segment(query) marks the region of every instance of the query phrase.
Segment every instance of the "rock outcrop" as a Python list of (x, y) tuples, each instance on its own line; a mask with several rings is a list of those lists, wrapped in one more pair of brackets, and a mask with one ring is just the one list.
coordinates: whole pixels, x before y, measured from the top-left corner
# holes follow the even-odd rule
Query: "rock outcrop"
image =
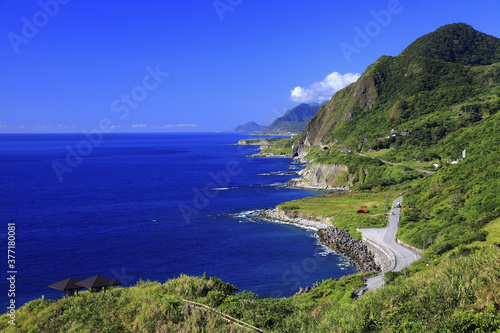
[(307, 150), (305, 146), (303, 145), (293, 145), (292, 148), (292, 152), (293, 150), (292, 156), (294, 159), (295, 160), (300, 163), (306, 164), (311, 162), (310, 160), (306, 158), (307, 154)]
[(380, 266), (376, 263), (374, 254), (370, 251), (368, 247), (360, 241), (351, 237), (347, 230), (345, 230), (330, 226), (330, 219), (326, 217), (317, 217), (316, 220), (311, 220), (299, 213), (287, 212), (279, 208), (262, 210), (256, 213), (255, 217), (263, 219), (295, 224), (299, 225), (303, 227), (308, 227), (317, 229), (316, 235), (318, 236), (320, 243), (326, 246), (335, 252), (349, 257), (353, 262), (357, 263), (359, 272), (381, 271)]
[(352, 186), (353, 182), (346, 166), (341, 165), (312, 163), (298, 173), (301, 178), (294, 178), (286, 184), (291, 187), (314, 189), (340, 191), (347, 191)]
[(319, 229), (317, 232), (320, 242), (337, 253), (345, 255), (358, 264), (358, 272), (380, 271), (380, 266), (376, 264), (374, 254), (369, 250), (367, 246), (360, 241), (353, 238), (349, 235), (348, 231), (334, 227), (326, 227), (328, 228)]
[(300, 212), (296, 213), (288, 211), (285, 211), (277, 207), (273, 209), (267, 209), (259, 210), (255, 215), (257, 218), (285, 223), (289, 223), (298, 225), (303, 227), (307, 227), (317, 229), (324, 228), (330, 226), (331, 224), (330, 218), (322, 216), (317, 216), (313, 221), (311, 217), (301, 213)]

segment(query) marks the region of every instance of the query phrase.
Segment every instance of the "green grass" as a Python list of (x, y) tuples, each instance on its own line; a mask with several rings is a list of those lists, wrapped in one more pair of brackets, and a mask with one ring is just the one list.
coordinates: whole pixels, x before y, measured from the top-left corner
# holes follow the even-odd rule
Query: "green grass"
[[(132, 287), (114, 289), (99, 293), (82, 292), (80, 296), (63, 299), (55, 303), (40, 299), (29, 302), (16, 311), (16, 327), (8, 325), (6, 313), (0, 317), (0, 332), (32, 332), (70, 333), (103, 332), (252, 332), (248, 329), (223, 319), (220, 313), (226, 314), (268, 332), (485, 332), (498, 332), (500, 328), (500, 249), (496, 245), (475, 249), (419, 264), (423, 267), (421, 271), (409, 270), (407, 278), (402, 274), (395, 274), (394, 278), (385, 288), (365, 294), (360, 300), (353, 299), (353, 292), (363, 284), (363, 274), (356, 274), (336, 280), (327, 280), (320, 286), (309, 293), (288, 298), (276, 299), (260, 299), (257, 295), (244, 291), (235, 295), (235, 287), (215, 278), (181, 276), (163, 283), (143, 281)], [(194, 307), (182, 300), (185, 299), (207, 305), (212, 309)]]
[(378, 151), (372, 152), (363, 152), (363, 156), (364, 155), (371, 157), (380, 159), (387, 162), (394, 163), (400, 166), (404, 166), (409, 168), (418, 170), (435, 171), (436, 167), (432, 164), (441, 164), (441, 161), (438, 159), (433, 159), (429, 161), (422, 161), (415, 158), (411, 158), (411, 154), (403, 149), (399, 148), (397, 149), (382, 149)]
[[(361, 235), (355, 230), (358, 227), (370, 227), (377, 226), (384, 227), (387, 223), (383, 216), (384, 209), (387, 193), (389, 193), (388, 202), (388, 207), (386, 211), (386, 218), (389, 212), (392, 202), (399, 195), (399, 191), (390, 190), (382, 192), (359, 192), (337, 193), (300, 199), (280, 204), (278, 207), (284, 210), (302, 214), (312, 217), (326, 217), (331, 218), (332, 225), (344, 229), (348, 229), (353, 238), (361, 239)], [(359, 208), (364, 208), (368, 210), (369, 214), (362, 214), (355, 212)]]
[(293, 297), (294, 303), (303, 307), (310, 307), (321, 306), (326, 304), (330, 304), (336, 307), (342, 306), (353, 303), (353, 292), (364, 285), (363, 277), (370, 274), (368, 273), (364, 273), (360, 274), (356, 274), (348, 276), (338, 280), (334, 280), (330, 279), (321, 284), (320, 287), (314, 289), (310, 292), (305, 294), (299, 295)]
[(490, 222), (482, 229), (489, 233), (488, 234), (485, 241), (477, 241), (470, 244), (469, 247), (480, 246), (488, 246), (493, 245), (496, 243), (500, 243), (500, 218), (497, 218), (497, 219)]
[(277, 155), (292, 155), (293, 151), (292, 148), (274, 149), (276, 148), (266, 148), (261, 151), (261, 153), (269, 153)]
[(373, 152), (363, 152), (364, 155), (376, 158), (380, 158), (383, 159), (383, 156), (391, 150), (388, 149), (383, 149)]
[(467, 255), (444, 259), (437, 265), (428, 267), (424, 270), (406, 278), (402, 275), (386, 287), (374, 292), (368, 293), (359, 300), (341, 308), (325, 309), (322, 317), (310, 328), (317, 332), (481, 332), (498, 332), (500, 325), (500, 266), (498, 260), (500, 253), (499, 247), (488, 247)]

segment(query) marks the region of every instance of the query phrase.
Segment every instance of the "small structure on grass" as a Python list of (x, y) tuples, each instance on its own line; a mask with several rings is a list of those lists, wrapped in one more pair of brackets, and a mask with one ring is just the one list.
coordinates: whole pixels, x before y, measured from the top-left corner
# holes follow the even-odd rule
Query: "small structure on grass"
[(368, 213), (368, 210), (367, 210), (363, 208), (360, 208), (355, 212), (360, 213), (364, 213), (364, 214)]
[(75, 284), (80, 281), (76, 279), (71, 277), (64, 280), (57, 282), (53, 284), (49, 285), (49, 288), (60, 290), (64, 292), (64, 296), (66, 296), (66, 290), (68, 293), (67, 297), (68, 296), (74, 296), (76, 290), (76, 295), (78, 295), (78, 290), (84, 288), (81, 286)]
[(123, 283), (98, 275), (92, 277), (85, 280), (79, 281), (76, 285), (92, 290), (90, 291), (95, 291), (97, 292), (103, 289), (113, 286), (121, 285)]

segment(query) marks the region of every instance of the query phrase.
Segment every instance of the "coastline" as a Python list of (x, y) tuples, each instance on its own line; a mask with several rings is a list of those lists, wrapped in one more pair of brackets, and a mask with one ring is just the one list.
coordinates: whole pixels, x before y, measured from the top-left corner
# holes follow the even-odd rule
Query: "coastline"
[(320, 219), (316, 221), (305, 218), (296, 214), (290, 214), (278, 208), (266, 209), (256, 211), (251, 217), (257, 219), (279, 223), (293, 224), (299, 227), (316, 230), (316, 235), (319, 239), (320, 244), (324, 246), (338, 254), (346, 256), (353, 262), (357, 263), (358, 272), (365, 272), (380, 271), (381, 269), (376, 260), (375, 254), (371, 252), (367, 245), (360, 241), (351, 237), (348, 231), (334, 227), (327, 222), (327, 218)]
[(284, 186), (291, 188), (316, 190), (323, 191), (348, 191), (352, 185), (352, 180), (347, 173), (349, 169), (345, 166), (339, 165), (315, 164), (313, 160), (307, 159), (305, 155), (295, 152), (291, 154), (278, 151), (280, 150), (264, 152), (264, 150), (272, 148), (272, 144), (264, 139), (257, 140), (240, 140), (236, 145), (252, 145), (259, 146), (256, 153), (246, 156), (249, 157), (262, 157), (289, 158), (298, 163), (307, 165), (305, 168), (297, 172), (298, 177), (289, 180)]
[[(316, 231), (315, 236), (318, 237), (320, 244), (330, 250), (340, 255), (348, 257), (350, 261), (356, 263), (358, 272), (380, 272), (385, 258), (380, 258), (379, 253), (374, 253), (371, 249), (370, 245), (351, 237), (348, 231), (332, 226), (330, 218), (324, 217), (318, 217), (314, 220), (307, 216), (297, 213), (287, 212), (277, 207), (276, 208), (257, 210), (250, 215), (250, 218), (277, 223), (292, 224), (301, 228), (312, 229)], [(331, 184), (341, 172), (346, 172), (346, 168), (342, 166), (333, 166), (315, 165), (313, 169), (307, 168), (301, 170), (297, 173), (299, 177), (289, 180), (284, 186), (289, 188), (338, 191), (348, 191), (350, 186), (332, 186)], [(295, 157), (290, 155), (280, 153), (276, 154), (271, 152), (266, 153), (262, 153), (265, 146), (261, 145), (258, 153), (247, 156), (250, 157), (279, 157), (290, 158), (296, 161), (304, 163), (304, 158)], [(322, 283), (318, 282), (311, 288), (301, 289), (299, 293), (308, 292)], [(313, 176), (312, 181), (307, 177)], [(313, 162), (308, 160), (306, 164)]]
[(252, 214), (252, 218), (258, 218), (256, 219), (266, 220), (277, 223), (290, 224), (303, 228), (309, 229), (313, 229), (316, 231), (329, 227), (332, 224), (327, 224), (323, 222), (310, 220), (302, 217), (296, 216), (291, 216), (279, 208), (267, 209), (257, 210)]

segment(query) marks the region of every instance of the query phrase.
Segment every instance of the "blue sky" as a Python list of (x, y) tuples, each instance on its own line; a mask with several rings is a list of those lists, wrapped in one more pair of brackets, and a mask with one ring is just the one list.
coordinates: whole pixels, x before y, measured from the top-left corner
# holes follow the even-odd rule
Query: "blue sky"
[[(179, 131), (226, 131), (251, 120), (265, 125), (299, 103), (327, 99), (337, 90), (357, 79), (364, 69), (382, 55), (396, 56), (415, 39), (446, 24), (464, 22), (485, 33), (499, 37), (500, 0), (468, 1), (391, 0), (385, 1), (363, 1), (300, 0), (285, 2), (256, 0), (126, 1), (104, 1), (46, 0), (36, 1), (0, 0), (0, 132), (78, 132), (103, 128), (116, 132)], [(360, 30), (367, 38), (358, 37)]]

